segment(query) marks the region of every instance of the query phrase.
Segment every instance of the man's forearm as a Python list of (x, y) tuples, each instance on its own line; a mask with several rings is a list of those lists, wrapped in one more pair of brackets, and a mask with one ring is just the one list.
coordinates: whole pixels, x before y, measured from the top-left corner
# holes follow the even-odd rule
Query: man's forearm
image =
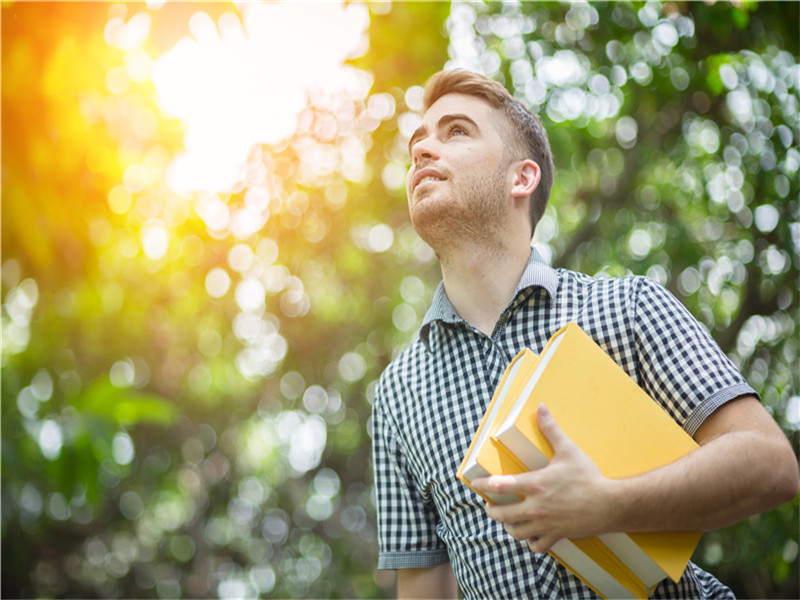
[(709, 530), (729, 526), (751, 515), (765, 511), (791, 499), (797, 492), (797, 464), (790, 446), (783, 437), (750, 430), (734, 431), (706, 442), (697, 450), (676, 463), (638, 477), (611, 482), (611, 517), (607, 531)]
[(750, 396), (731, 401), (710, 415), (694, 436), (701, 448), (672, 464), (634, 478), (615, 480), (604, 477), (587, 455), (566, 437), (550, 414), (541, 406), (538, 415), (540, 427), (555, 450), (549, 465), (539, 470), (518, 475), (497, 476), (473, 481), (475, 489), (488, 493), (518, 495), (523, 499), (515, 504), (486, 506), (489, 516), (503, 523), (509, 534), (519, 540), (528, 540), (533, 551), (544, 552), (561, 538), (582, 538), (608, 532), (706, 530), (727, 526), (750, 515), (770, 509), (794, 497), (798, 489), (797, 460), (786, 437), (755, 397)]
[(402, 569), (397, 571), (397, 595), (398, 599), (431, 598), (454, 599), (458, 597), (458, 586), (451, 565), (447, 562), (432, 567), (409, 569)]

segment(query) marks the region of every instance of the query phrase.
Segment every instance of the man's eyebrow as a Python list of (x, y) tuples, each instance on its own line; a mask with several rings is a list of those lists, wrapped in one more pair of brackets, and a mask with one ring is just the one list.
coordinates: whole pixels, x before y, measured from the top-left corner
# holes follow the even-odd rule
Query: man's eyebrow
[[(441, 128), (454, 121), (464, 121), (466, 122), (476, 129), (479, 129), (477, 123), (471, 118), (465, 114), (461, 113), (454, 113), (452, 114), (446, 114), (441, 117), (437, 123), (437, 128)], [(427, 133), (427, 128), (423, 125), (414, 131), (409, 141), (408, 150), (411, 155), (411, 149), (417, 139)]]

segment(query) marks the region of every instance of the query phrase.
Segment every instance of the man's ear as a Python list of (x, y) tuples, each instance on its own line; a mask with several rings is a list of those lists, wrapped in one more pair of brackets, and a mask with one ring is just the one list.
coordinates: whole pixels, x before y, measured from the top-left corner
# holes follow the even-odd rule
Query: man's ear
[(517, 198), (529, 196), (537, 188), (541, 178), (541, 173), (539, 165), (534, 161), (530, 159), (526, 159), (514, 164), (513, 169), (513, 180), (511, 193), (512, 197)]
[(528, 158), (513, 165), (514, 178), (511, 187), (511, 196), (515, 198), (520, 198), (524, 196), (530, 196), (537, 187), (542, 177), (542, 173), (537, 163)]

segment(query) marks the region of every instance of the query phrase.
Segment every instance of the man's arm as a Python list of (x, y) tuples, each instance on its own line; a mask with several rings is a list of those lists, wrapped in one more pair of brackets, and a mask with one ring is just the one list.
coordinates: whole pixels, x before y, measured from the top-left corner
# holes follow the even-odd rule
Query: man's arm
[(397, 595), (399, 599), (409, 598), (429, 598), (456, 599), (458, 595), (458, 589), (455, 577), (450, 563), (446, 562), (432, 567), (409, 569), (402, 569), (397, 571)]
[(541, 406), (538, 415), (539, 425), (555, 452), (547, 468), (514, 476), (497, 476), (474, 481), (473, 486), (484, 492), (520, 495), (524, 500), (511, 505), (487, 506), (489, 516), (504, 523), (507, 531), (518, 540), (527, 540), (531, 549), (542, 553), (558, 540), (567, 537), (582, 538), (608, 532), (703, 530), (725, 527), (753, 514), (765, 511), (791, 499), (797, 494), (799, 482), (797, 459), (783, 432), (754, 396), (743, 396), (720, 407), (706, 419), (695, 435), (700, 448), (674, 463), (639, 476), (626, 479), (605, 478), (588, 457), (560, 429), (551, 415)]

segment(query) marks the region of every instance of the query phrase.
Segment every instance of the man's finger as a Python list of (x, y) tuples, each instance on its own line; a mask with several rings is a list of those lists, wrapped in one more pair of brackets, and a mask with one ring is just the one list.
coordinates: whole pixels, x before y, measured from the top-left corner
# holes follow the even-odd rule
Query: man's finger
[(560, 427), (548, 409), (545, 404), (539, 404), (537, 408), (537, 421), (540, 429), (552, 447), (555, 454), (567, 446), (572, 446), (573, 442), (567, 436)]
[(526, 540), (528, 546), (533, 552), (544, 553), (548, 551), (560, 538), (546, 535), (541, 535), (543, 536), (529, 538)]
[(487, 478), (483, 478), (477, 479), (472, 482), (474, 489), (485, 494), (522, 495), (529, 493), (529, 486), (525, 486), (516, 475), (494, 475)]
[(507, 533), (520, 542), (539, 537), (540, 529), (535, 522), (519, 522), (521, 523), (508, 524), (504, 524), (504, 527)]
[(521, 508), (517, 502), (513, 504), (501, 505), (487, 504), (486, 509), (487, 515), (494, 520), (506, 523), (516, 523), (525, 516), (520, 513)]

